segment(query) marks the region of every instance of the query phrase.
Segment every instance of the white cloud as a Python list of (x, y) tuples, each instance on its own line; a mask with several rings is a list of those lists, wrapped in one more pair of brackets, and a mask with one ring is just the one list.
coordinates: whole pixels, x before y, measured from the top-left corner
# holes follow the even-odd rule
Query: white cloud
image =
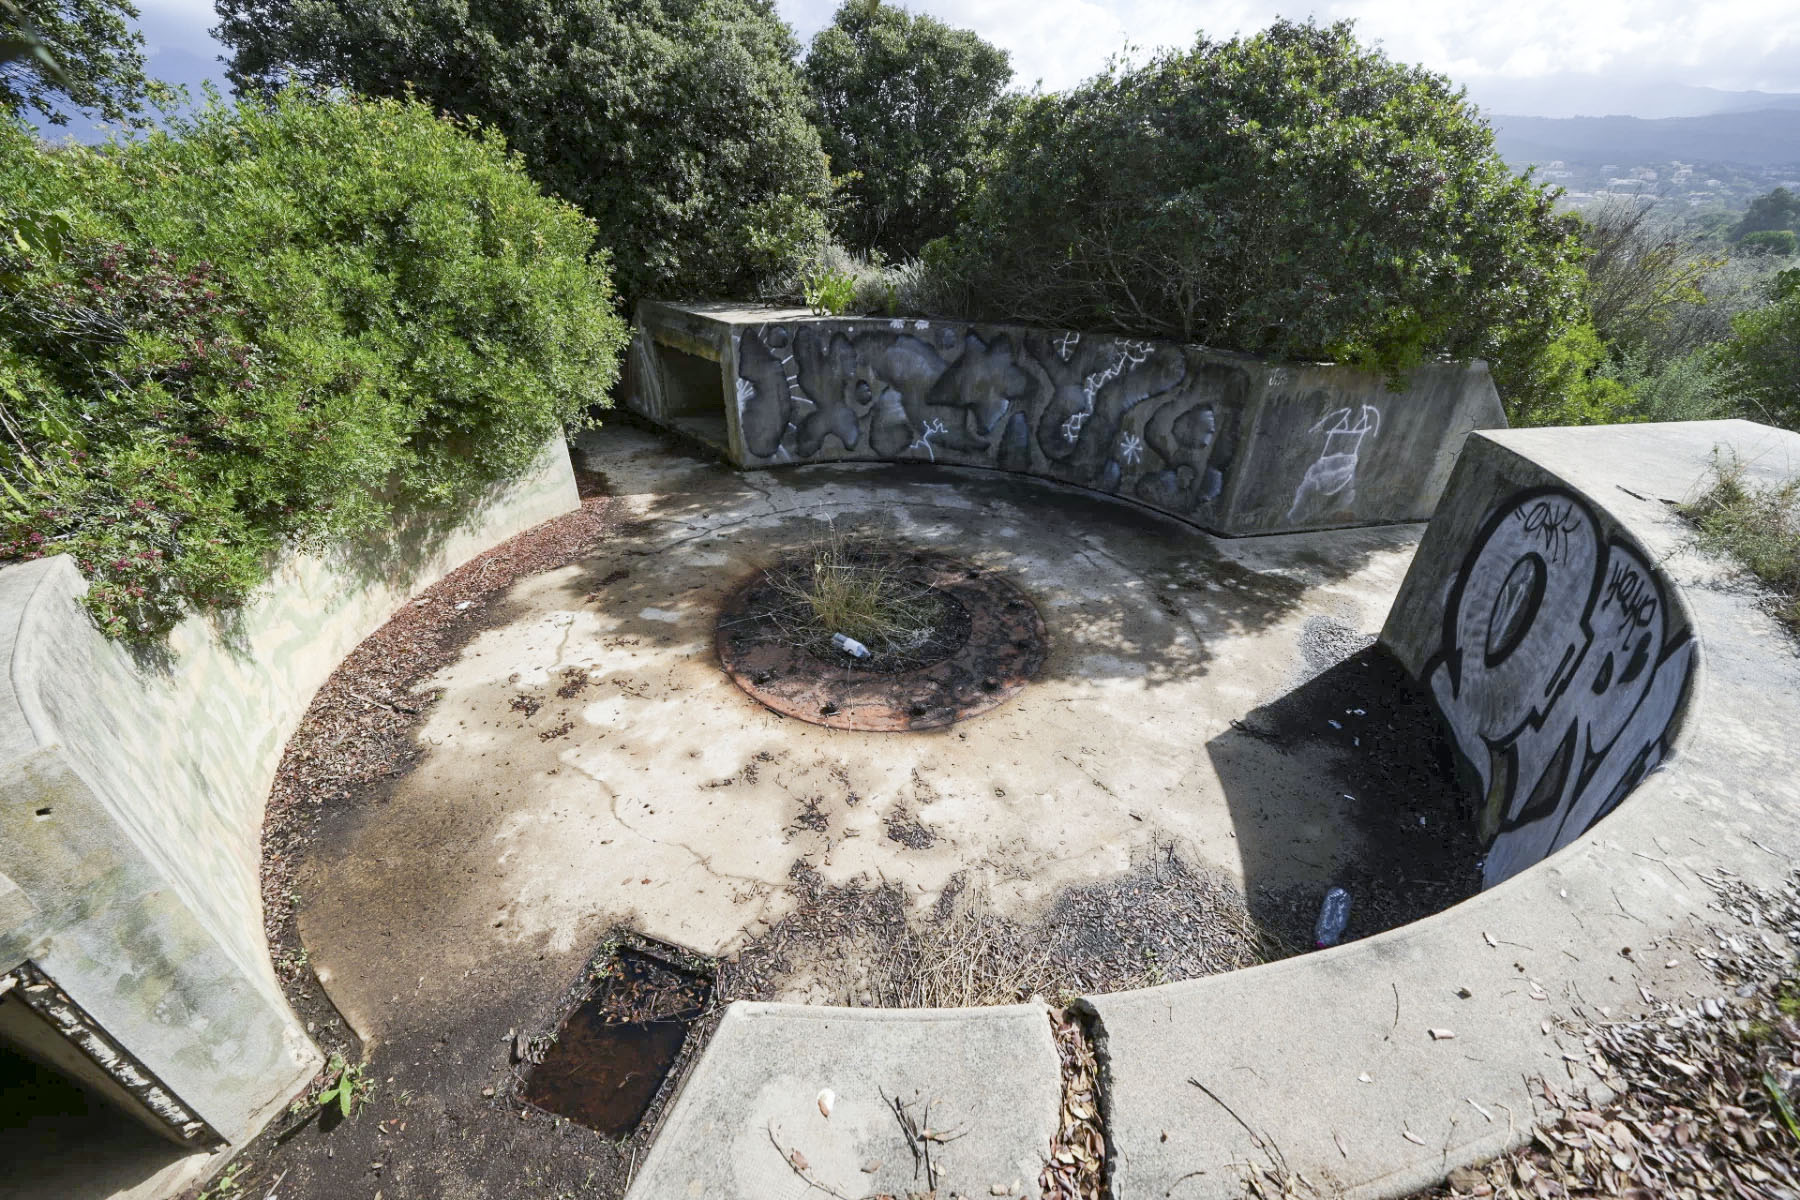
[[(1594, 75), (1620, 83), (1665, 82), (1738, 90), (1800, 91), (1800, 29), (1790, 0), (1586, 0), (1576, 5), (1563, 0), (1469, 0), (1425, 6), (1416, 0), (1323, 0), (1306, 9), (1237, 0), (1198, 4), (1169, 0), (989, 0), (977, 6), (958, 0), (909, 0), (907, 6), (968, 28), (1011, 53), (1020, 83), (1041, 78), (1048, 89), (1066, 87), (1091, 74), (1128, 42), (1147, 48), (1189, 44), (1199, 31), (1215, 39), (1263, 28), (1278, 16), (1355, 19), (1362, 39), (1380, 42), (1392, 58), (1442, 71), (1478, 93), (1483, 84)], [(779, 9), (806, 39), (828, 21), (835, 5), (824, 0), (780, 0)]]
[[(986, 0), (904, 0), (907, 6), (974, 31), (1009, 51), (1021, 86), (1041, 79), (1047, 89), (1065, 88), (1096, 72), (1110, 56), (1132, 45), (1144, 49), (1190, 44), (1200, 31), (1215, 39), (1262, 28), (1278, 16), (1356, 19), (1361, 38), (1381, 43), (1392, 58), (1442, 71), (1505, 110), (1594, 110), (1591, 105), (1615, 102), (1614, 111), (1649, 111), (1658, 105), (1656, 90), (1675, 83), (1727, 89), (1800, 92), (1800, 27), (1792, 0), (1509, 0), (1442, 0), (1433, 6), (1414, 0), (1316, 0), (1307, 8), (1284, 8), (1257, 0)], [(168, 61), (210, 61), (222, 51), (207, 32), (218, 20), (209, 0), (138, 0), (150, 50)], [(778, 0), (778, 9), (806, 42), (831, 19), (837, 0)]]

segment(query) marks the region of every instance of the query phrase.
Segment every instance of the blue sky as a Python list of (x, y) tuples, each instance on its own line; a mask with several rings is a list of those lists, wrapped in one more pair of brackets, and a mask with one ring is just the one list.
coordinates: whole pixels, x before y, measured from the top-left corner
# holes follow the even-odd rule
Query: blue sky
[[(1439, 0), (1343, 0), (1300, 8), (1235, 0), (1214, 3), (1144, 0), (916, 0), (907, 6), (969, 28), (1010, 52), (1019, 83), (1058, 88), (1079, 81), (1128, 44), (1143, 48), (1189, 43), (1199, 30), (1217, 38), (1262, 27), (1278, 16), (1357, 19), (1361, 36), (1381, 42), (1393, 57), (1441, 71), (1469, 87), (1472, 97), (1497, 111), (1550, 116), (1619, 111), (1644, 116), (1676, 115), (1685, 104), (1676, 85), (1800, 93), (1800, 23), (1792, 0), (1579, 0)], [(208, 29), (216, 20), (209, 0), (138, 0), (154, 75), (182, 82), (223, 77)], [(778, 9), (804, 40), (829, 21), (837, 0), (778, 0)]]

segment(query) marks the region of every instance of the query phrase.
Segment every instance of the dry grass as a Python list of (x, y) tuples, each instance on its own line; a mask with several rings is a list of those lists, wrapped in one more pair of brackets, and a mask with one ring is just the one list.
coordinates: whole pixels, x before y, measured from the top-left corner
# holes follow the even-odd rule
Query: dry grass
[(1699, 542), (1704, 548), (1736, 559), (1771, 590), (1773, 612), (1790, 630), (1800, 633), (1800, 479), (1792, 479), (1774, 487), (1759, 487), (1746, 482), (1744, 465), (1735, 461), (1716, 462), (1712, 487), (1680, 511), (1696, 526)]
[(1049, 995), (1055, 976), (1050, 949), (1040, 932), (1006, 922), (978, 904), (960, 904), (940, 920), (909, 926), (903, 934), (881, 947), (868, 972), (875, 1003), (881, 1007), (928, 1008), (1001, 1005), (1021, 1002), (1034, 994)]
[(798, 643), (818, 650), (829, 644), (832, 634), (841, 633), (866, 645), (873, 654), (906, 653), (927, 643), (944, 619), (943, 602), (932, 590), (905, 571), (897, 555), (854, 545), (835, 531), (805, 554), (801, 562), (771, 568), (766, 574), (771, 585), (791, 602), (789, 612), (794, 619), (787, 631)]

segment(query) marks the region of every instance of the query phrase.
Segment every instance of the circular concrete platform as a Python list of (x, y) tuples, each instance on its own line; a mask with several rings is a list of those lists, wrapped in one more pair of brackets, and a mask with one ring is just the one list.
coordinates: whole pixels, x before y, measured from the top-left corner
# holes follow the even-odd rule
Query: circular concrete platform
[[(323, 982), (359, 1030), (377, 1038), (424, 1026), (463, 1004), (468, 972), (571, 977), (609, 929), (623, 927), (712, 956), (738, 951), (801, 903), (797, 877), (821, 887), (896, 885), (922, 913), (951, 890), (977, 896), (1002, 919), (1034, 920), (1074, 889), (1122, 879), (1154, 855), (1171, 855), (1237, 890), (1252, 916), (1304, 913), (1328, 887), (1384, 862), (1397, 887), (1431, 870), (1464, 879), (1469, 863), (1426, 865), (1440, 832), (1406, 806), (1427, 801), (1369, 776), (1372, 742), (1408, 737), (1386, 689), (1350, 658), (1371, 640), (1413, 553), (1416, 526), (1224, 541), (1136, 508), (1050, 484), (967, 470), (846, 466), (744, 474), (696, 462), (656, 436), (614, 428), (584, 440), (583, 457), (640, 518), (583, 564), (519, 583), (496, 622), (431, 682), (440, 695), (421, 728), (418, 764), (381, 797), (325, 816), (300, 916), (302, 936)], [(712, 645), (718, 606), (746, 574), (805, 547), (828, 526), (961, 559), (1023, 591), (1043, 614), (1052, 650), (1031, 685), (1009, 703), (970, 721), (906, 737), (837, 730), (783, 719), (746, 696), (719, 667)], [(801, 971), (778, 998), (856, 1001)]]

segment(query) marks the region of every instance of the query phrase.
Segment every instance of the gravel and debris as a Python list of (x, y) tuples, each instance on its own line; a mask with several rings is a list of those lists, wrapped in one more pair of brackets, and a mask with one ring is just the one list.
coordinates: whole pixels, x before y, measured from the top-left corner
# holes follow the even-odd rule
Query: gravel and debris
[(1042, 1200), (1098, 1200), (1103, 1194), (1107, 1147), (1101, 1120), (1100, 1074), (1094, 1047), (1081, 1014), (1069, 1008), (1051, 1013), (1052, 1031), (1062, 1070), (1062, 1100), (1058, 1131), (1052, 1140), (1049, 1156), (1039, 1179)]
[(936, 834), (926, 826), (903, 804), (898, 804), (884, 817), (884, 830), (887, 838), (911, 849), (919, 850), (928, 849), (938, 840)]
[(1800, 970), (1800, 874), (1773, 891), (1758, 890), (1721, 871), (1707, 880), (1718, 895), (1717, 907), (1744, 924), (1715, 934), (1694, 951), (1719, 982), (1718, 995), (1656, 1002), (1644, 1017), (1621, 1021), (1594, 1018), (1576, 1032), (1582, 1039), (1585, 1060), (1615, 1097), (1600, 1104), (1544, 1081), (1536, 1086), (1547, 1108), (1529, 1144), (1486, 1164), (1453, 1170), (1445, 1184), (1420, 1194), (1420, 1200), (1474, 1197), (1533, 1200), (1598, 1196), (1645, 1200), (1734, 1197), (1738, 1200), (1793, 1200), (1800, 1195)]
[(1187, 861), (1167, 844), (1144, 853), (1131, 871), (1113, 879), (1067, 889), (1036, 919), (1013, 920), (998, 916), (991, 901), (961, 873), (953, 879), (932, 908), (921, 915), (911, 912), (906, 894), (894, 884), (831, 886), (802, 858), (790, 870), (793, 909), (722, 964), (718, 988), (721, 999), (792, 1000), (865, 1007), (946, 1007), (1016, 1003), (1037, 996), (1062, 1004), (1083, 993), (1115, 991), (1229, 971), (1279, 956), (1283, 948), (1271, 941), (1250, 916), (1242, 896), (1224, 879)]

